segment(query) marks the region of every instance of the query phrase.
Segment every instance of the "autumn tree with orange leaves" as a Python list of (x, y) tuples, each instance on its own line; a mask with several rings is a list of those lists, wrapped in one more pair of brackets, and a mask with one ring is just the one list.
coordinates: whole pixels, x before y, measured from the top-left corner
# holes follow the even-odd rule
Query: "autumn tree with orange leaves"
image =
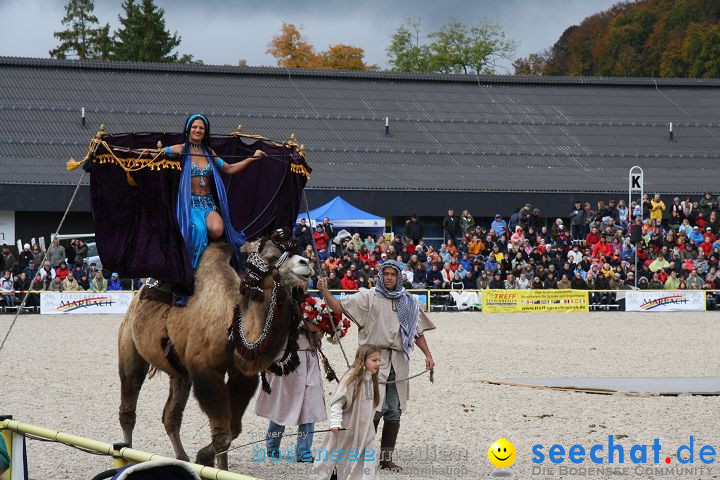
[(342, 44), (330, 45), (326, 51), (316, 52), (313, 46), (301, 32), (302, 28), (290, 23), (283, 22), (280, 33), (274, 36), (268, 45), (267, 53), (275, 57), (279, 67), (292, 68), (349, 70), (376, 70), (378, 66), (368, 65), (364, 62), (364, 49), (349, 45)]
[(720, 2), (716, 0), (640, 0), (632, 3), (620, 3), (605, 11), (588, 17), (579, 25), (569, 27), (551, 49), (514, 61), (516, 74), (525, 75), (654, 77), (693, 77), (720, 78)]

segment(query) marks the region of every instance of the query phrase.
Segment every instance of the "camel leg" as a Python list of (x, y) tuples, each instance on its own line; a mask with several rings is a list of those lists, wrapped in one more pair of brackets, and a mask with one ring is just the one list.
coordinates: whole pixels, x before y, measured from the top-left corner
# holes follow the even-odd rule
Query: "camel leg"
[(184, 410), (190, 393), (191, 384), (188, 378), (180, 376), (174, 376), (170, 378), (170, 384), (169, 395), (163, 411), (162, 420), (168, 435), (171, 441), (176, 458), (180, 460), (189, 461), (189, 458), (184, 449), (181, 441), (180, 432)]
[(209, 417), (212, 442), (198, 452), (196, 458), (196, 463), (209, 466), (215, 466), (220, 469), (227, 470), (227, 453), (215, 456), (217, 453), (226, 451), (229, 447), (231, 442), (230, 421), (230, 409), (227, 388), (224, 382), (224, 372), (205, 372), (191, 371), (191, 378), (194, 393), (202, 410)]
[(119, 420), (123, 432), (124, 442), (132, 447), (132, 435), (136, 420), (136, 409), (138, 397), (147, 373), (149, 365), (140, 355), (135, 347), (129, 329), (122, 328), (118, 338), (118, 367), (121, 385), (121, 401), (119, 409)]
[(243, 375), (237, 372), (232, 372), (229, 377), (227, 385), (230, 399), (231, 413), (230, 426), (232, 439), (235, 439), (242, 431), (242, 418), (247, 407), (250, 401), (256, 392), (259, 381), (259, 375), (247, 376)]

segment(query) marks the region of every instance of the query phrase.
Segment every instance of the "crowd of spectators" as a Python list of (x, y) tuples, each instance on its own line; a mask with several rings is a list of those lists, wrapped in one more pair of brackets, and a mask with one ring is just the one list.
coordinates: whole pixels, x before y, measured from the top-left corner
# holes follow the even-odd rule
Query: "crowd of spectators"
[[(699, 200), (675, 197), (668, 205), (658, 194), (627, 205), (623, 199), (597, 202), (595, 208), (588, 202), (575, 201), (566, 218), (549, 219), (542, 217), (539, 209), (525, 203), (506, 219), (498, 212), (488, 225), (476, 221), (467, 209), (458, 216), (451, 208), (443, 221), (443, 241), (438, 246), (426, 244), (423, 227), (415, 213), (406, 220), (404, 231), (390, 241), (383, 236), (353, 234), (340, 239), (329, 217), (313, 228), (302, 219), (293, 232), (306, 257), (321, 264), (320, 274), (327, 277), (329, 289), (355, 290), (374, 286), (380, 265), (392, 258), (402, 266), (404, 287), (415, 289), (553, 289), (618, 290), (636, 286), (641, 289), (693, 289), (720, 290), (718, 266), (720, 255), (720, 199), (708, 192)], [(15, 256), (5, 244), (0, 255), (0, 305), (14, 306), (19, 302), (18, 291), (103, 291), (132, 289), (133, 284), (86, 264), (87, 246), (82, 240), (72, 240), (64, 247), (55, 239), (45, 253), (38, 244), (27, 245)], [(38, 304), (37, 295), (31, 295), (30, 305)], [(312, 247), (313, 241), (317, 249), (317, 260)], [(317, 273), (309, 288), (317, 281)]]
[(12, 253), (9, 246), (3, 244), (0, 259), (0, 306), (14, 307), (19, 305), (25, 292), (31, 291), (26, 305), (39, 307), (39, 298), (36, 292), (45, 291), (85, 291), (100, 292), (129, 289), (132, 285), (127, 281), (120, 279), (117, 273), (104, 272), (96, 267), (95, 263), (86, 264), (85, 260), (88, 253), (88, 247), (84, 241), (74, 239), (69, 241), (65, 247), (55, 238), (45, 253), (38, 243), (31, 245), (25, 244), (17, 256)]
[[(699, 201), (676, 197), (667, 205), (660, 195), (646, 196), (628, 206), (624, 200), (599, 201), (594, 208), (589, 202), (575, 202), (566, 218), (548, 219), (541, 216), (541, 211), (529, 204), (522, 205), (507, 219), (498, 213), (488, 225), (477, 222), (467, 209), (458, 217), (452, 208), (443, 220), (444, 241), (437, 247), (425, 243), (422, 226), (414, 214), (407, 220), (403, 234), (389, 241), (382, 237), (353, 235), (334, 243), (335, 230), (327, 217), (314, 231), (303, 221), (294, 230), (306, 256), (315, 262), (310, 237), (315, 239), (322, 271), (331, 289), (348, 290), (373, 286), (380, 265), (388, 259), (395, 259), (403, 267), (403, 282), (408, 289), (555, 289), (620, 290), (636, 286), (641, 289), (720, 289), (718, 262), (720, 258), (720, 224), (717, 198), (708, 192)], [(630, 237), (634, 230), (636, 242)]]

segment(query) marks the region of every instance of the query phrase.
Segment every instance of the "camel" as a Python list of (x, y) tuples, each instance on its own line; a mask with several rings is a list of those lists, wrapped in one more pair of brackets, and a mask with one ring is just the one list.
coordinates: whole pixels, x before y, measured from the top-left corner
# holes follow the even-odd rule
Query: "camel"
[[(297, 287), (308, 281), (313, 272), (308, 260), (298, 255), (283, 254), (283, 245), (275, 234), (272, 239), (246, 243), (242, 248), (243, 253), (250, 254), (246, 263), (251, 276), (253, 271), (251, 263), (265, 265), (267, 271), (256, 275), (254, 285), (247, 272), (240, 278), (230, 264), (231, 250), (225, 243), (211, 243), (203, 254), (195, 273), (195, 292), (183, 308), (142, 297), (142, 290), (131, 302), (119, 330), (118, 338), (119, 372), (121, 383), (121, 400), (119, 418), (125, 443), (132, 446), (132, 435), (135, 424), (137, 400), (144, 380), (150, 371), (155, 369), (167, 373), (170, 378), (169, 395), (163, 411), (162, 420), (177, 459), (189, 461), (179, 434), (183, 414), (191, 387), (203, 412), (208, 416), (211, 432), (211, 443), (197, 452), (196, 463), (227, 470), (227, 449), (241, 431), (243, 414), (258, 385), (260, 372), (278, 366), (274, 361), (286, 346), (299, 321), (293, 313), (297, 306), (291, 294), (303, 291)], [(234, 347), (227, 336), (232, 324), (235, 329), (235, 337), (242, 337), (245, 347), (262, 344), (254, 350)], [(275, 314), (270, 331), (264, 331), (269, 304), (276, 303)]]

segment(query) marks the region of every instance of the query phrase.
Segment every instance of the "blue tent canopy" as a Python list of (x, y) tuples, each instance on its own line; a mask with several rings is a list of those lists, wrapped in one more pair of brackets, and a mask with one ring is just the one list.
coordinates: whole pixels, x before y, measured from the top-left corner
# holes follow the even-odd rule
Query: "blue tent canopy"
[[(385, 219), (362, 210), (354, 206), (343, 199), (338, 195), (332, 200), (325, 204), (310, 211), (311, 222), (311, 226), (315, 226), (316, 223), (321, 223), (324, 217), (328, 217), (336, 229), (345, 229), (355, 231), (372, 231), (375, 235), (380, 235), (384, 232), (385, 224)], [(307, 214), (303, 213), (297, 217), (298, 224), (301, 218), (307, 219)]]

